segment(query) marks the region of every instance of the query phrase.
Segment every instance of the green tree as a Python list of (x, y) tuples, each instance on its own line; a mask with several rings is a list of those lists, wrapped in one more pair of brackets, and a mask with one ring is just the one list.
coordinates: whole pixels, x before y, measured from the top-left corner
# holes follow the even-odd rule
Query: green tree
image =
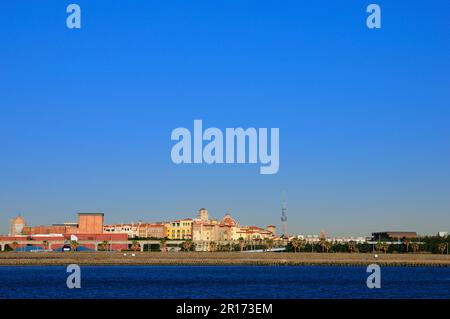
[(442, 254), (444, 254), (445, 250), (446, 252), (447, 246), (449, 244), (445, 243), (442, 243), (438, 244), (438, 251)]
[(322, 249), (322, 252), (328, 252), (330, 249), (332, 245), (330, 242), (323, 238), (321, 240), (320, 238), (319, 244)]
[(299, 239), (298, 242), (298, 249), (300, 253), (304, 248), (305, 250), (306, 244), (306, 240), (303, 239)]
[(388, 253), (387, 252), (389, 248), (389, 244), (388, 244), (385, 242), (383, 242), (382, 245), (382, 250), (384, 253)]
[(380, 241), (378, 241), (375, 247), (376, 247), (376, 251), (379, 252), (381, 252), (383, 248), (383, 243)]
[(356, 247), (356, 243), (353, 241), (349, 241), (347, 244), (348, 251), (351, 253), (355, 251)]

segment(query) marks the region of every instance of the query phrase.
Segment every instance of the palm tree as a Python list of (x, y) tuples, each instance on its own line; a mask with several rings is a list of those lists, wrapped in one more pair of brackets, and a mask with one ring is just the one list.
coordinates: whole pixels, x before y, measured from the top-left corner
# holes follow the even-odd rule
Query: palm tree
[(193, 244), (192, 240), (185, 240), (187, 241), (183, 242), (182, 247), (183, 245), (183, 250), (187, 252), (191, 250), (191, 248), (193, 245)]
[(306, 241), (304, 239), (294, 238), (293, 240), (292, 238), (291, 244), (293, 247), (294, 248), (294, 252), (299, 252), (306, 247)]
[(416, 253), (419, 249), (420, 247), (418, 243), (414, 242), (412, 244), (411, 242), (411, 247), (413, 251), (413, 253)]
[(240, 237), (238, 240), (239, 246), (241, 251), (243, 251), (246, 245), (245, 241), (243, 237)]
[(378, 253), (379, 252), (383, 249), (383, 243), (379, 241), (378, 241), (376, 245), (376, 249)]
[(300, 240), (297, 238), (293, 238), (291, 242), (291, 244), (294, 250), (294, 253), (296, 253), (298, 248), (300, 245)]
[(100, 244), (101, 250), (105, 251), (107, 250), (109, 245), (108, 241), (104, 241)]
[(447, 247), (447, 244), (445, 243), (441, 243), (438, 245), (438, 249), (441, 254), (443, 254), (445, 251)]
[(249, 241), (251, 242), (252, 250), (255, 250), (257, 245), (257, 240), (254, 238), (253, 238)]
[(326, 239), (322, 238), (321, 240), (320, 238), (319, 245), (321, 246), (322, 250), (322, 252), (328, 251), (330, 248), (329, 242)]
[(43, 244), (43, 246), (44, 250), (48, 250), (50, 245), (48, 241), (46, 240), (44, 240), (42, 244)]
[(406, 252), (409, 252), (409, 247), (411, 243), (409, 240), (405, 239), (403, 242), (403, 244), (404, 244), (406, 248)]
[(256, 239), (256, 245), (258, 246), (262, 246), (263, 245), (263, 241), (262, 238), (258, 237)]
[(349, 241), (347, 245), (348, 247), (349, 252), (351, 253), (355, 250), (356, 246), (356, 243), (353, 241)]
[(271, 238), (266, 238), (265, 241), (265, 245), (267, 249), (267, 250), (271, 250), (272, 249), (274, 244), (274, 240)]
[(382, 245), (382, 249), (384, 253), (387, 253), (389, 246), (390, 245), (385, 242), (383, 242)]
[(212, 242), (209, 243), (209, 251), (213, 252), (217, 250), (217, 243), (212, 241)]
[(141, 246), (138, 241), (134, 240), (135, 241), (132, 241), (131, 249), (135, 252), (139, 251), (141, 247), (139, 246)]
[(161, 239), (160, 242), (160, 251), (162, 252), (166, 251), (166, 239)]
[(18, 242), (15, 241), (10, 245), (13, 250), (16, 250), (19, 246)]
[(325, 241), (325, 249), (327, 253), (328, 253), (331, 248), (332, 248), (333, 244), (331, 242), (327, 241)]
[(77, 241), (73, 240), (71, 241), (70, 242), (70, 246), (72, 251), (77, 251), (77, 249), (79, 245), (79, 243)]
[(299, 239), (298, 242), (298, 246), (299, 252), (306, 247), (306, 240), (302, 239)]

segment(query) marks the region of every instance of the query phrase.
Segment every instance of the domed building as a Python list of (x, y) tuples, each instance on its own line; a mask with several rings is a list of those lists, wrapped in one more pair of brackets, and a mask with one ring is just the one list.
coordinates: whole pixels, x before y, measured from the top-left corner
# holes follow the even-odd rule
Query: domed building
[(26, 226), (26, 223), (23, 217), (19, 215), (20, 216), (18, 216), (11, 220), (10, 225), (10, 236), (14, 236), (21, 235), (23, 231), (23, 230)]
[(222, 220), (221, 221), (219, 225), (223, 227), (224, 226), (233, 227), (237, 227), (239, 226), (237, 222), (232, 218), (230, 214), (226, 214)]
[(240, 226), (238, 222), (229, 214), (226, 214), (219, 222), (214, 219), (209, 219), (207, 210), (203, 208), (199, 210), (198, 218), (193, 221), (192, 231), (193, 235), (192, 239), (196, 242), (196, 250), (201, 251), (205, 251), (210, 250), (209, 243), (214, 242), (224, 244), (236, 242), (241, 238), (245, 240), (249, 240), (271, 238), (275, 238), (275, 231), (276, 227), (274, 225), (270, 225), (265, 229), (254, 226)]

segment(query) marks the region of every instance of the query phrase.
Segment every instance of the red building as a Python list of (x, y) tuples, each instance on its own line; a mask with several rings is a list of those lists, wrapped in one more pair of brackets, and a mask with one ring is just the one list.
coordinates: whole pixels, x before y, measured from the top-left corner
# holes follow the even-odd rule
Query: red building
[[(57, 234), (47, 235), (34, 235), (28, 236), (24, 235), (10, 236), (0, 236), (0, 241), (3, 245), (7, 245), (14, 249), (26, 247), (38, 247), (45, 249), (57, 250), (65, 245), (69, 245), (73, 238), (74, 239), (73, 235), (67, 234)], [(119, 251), (128, 249), (128, 236), (125, 234), (76, 234), (76, 241), (79, 246), (94, 250), (114, 250)], [(6, 249), (2, 246), (2, 250)]]
[(15, 231), (8, 236), (0, 237), (0, 242), (2, 242), (2, 250), (6, 244), (11, 246), (15, 242), (17, 247), (10, 248), (20, 248), (26, 246), (38, 247), (55, 250), (74, 240), (81, 246), (95, 250), (99, 249), (112, 250), (124, 250), (128, 249), (128, 234), (111, 234), (103, 233), (104, 214), (100, 213), (78, 213), (78, 223), (71, 223), (57, 224), (50, 226), (41, 226), (27, 227), (23, 217), (13, 219), (11, 223), (11, 229)]

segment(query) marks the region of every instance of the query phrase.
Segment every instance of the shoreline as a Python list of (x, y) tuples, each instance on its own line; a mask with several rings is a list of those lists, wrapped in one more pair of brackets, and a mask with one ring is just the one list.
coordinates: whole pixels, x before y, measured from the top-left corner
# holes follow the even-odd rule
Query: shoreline
[(377, 264), (381, 266), (438, 267), (450, 267), (450, 255), (420, 254), (378, 254), (378, 259), (371, 253), (257, 253), (235, 252), (175, 252), (171, 253), (151, 252), (71, 252), (2, 252), (0, 256), (0, 267), (5, 266), (61, 266), (73, 264), (92, 266), (195, 266), (275, 266), (366, 266), (370, 264)]

